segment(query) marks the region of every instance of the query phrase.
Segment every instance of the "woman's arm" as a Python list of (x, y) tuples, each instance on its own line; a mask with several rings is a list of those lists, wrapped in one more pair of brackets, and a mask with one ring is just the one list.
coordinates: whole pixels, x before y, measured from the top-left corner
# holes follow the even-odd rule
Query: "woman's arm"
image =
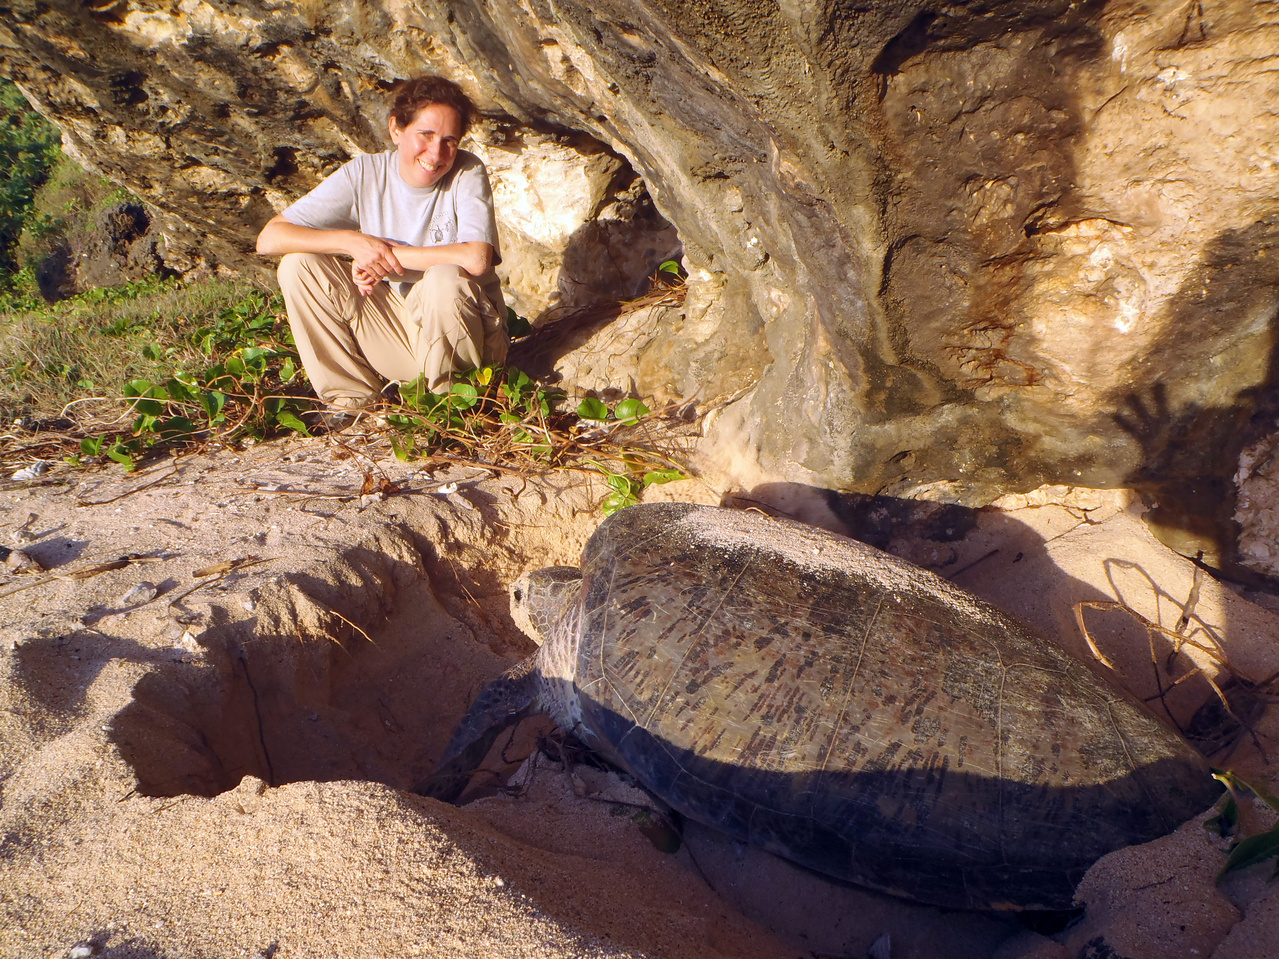
[(396, 247), (396, 253), (399, 260), (407, 269), (425, 271), (436, 264), (455, 264), (477, 279), (488, 271), (492, 264), (494, 252), (491, 244), (480, 240), (428, 247)]
[[(493, 247), (484, 241), (462, 243), (429, 247), (396, 246), (397, 259), (408, 269), (424, 272), (432, 266), (443, 264), (453, 264), (477, 278), (487, 271), (491, 265), (493, 254)], [(353, 264), (352, 275), (358, 289), (364, 295), (369, 295), (381, 279)]]
[(323, 230), (295, 225), (278, 213), (264, 226), (257, 239), (256, 250), (261, 255), (282, 255), (290, 253), (316, 253), (349, 256), (356, 267), (375, 282), (386, 276), (397, 276), (404, 273), (406, 266), (397, 256), (397, 250), (410, 249), (355, 230)]

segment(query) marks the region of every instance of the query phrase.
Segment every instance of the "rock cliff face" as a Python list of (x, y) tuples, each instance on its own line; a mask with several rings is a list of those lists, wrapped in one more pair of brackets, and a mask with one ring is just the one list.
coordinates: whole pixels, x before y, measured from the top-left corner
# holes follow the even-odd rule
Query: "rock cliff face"
[[(769, 479), (975, 502), (1047, 480), (1098, 485), (1141, 482), (1175, 498), (1213, 497), (1232, 471), (1254, 415), (1269, 416), (1279, 260), (1279, 117), (1279, 13), (1242, 0), (846, 4), (832, 0), (479, 0), (309, 3), (117, 0), (0, 3), (0, 65), (63, 130), (70, 148), (156, 205), (178, 247), (241, 268), (258, 224), (354, 152), (382, 148), (380, 96), (392, 80), (428, 69), (456, 76), (493, 120), (481, 149), (522, 198), (529, 172), (561, 169), (552, 153), (576, 152), (596, 179), (582, 178), (581, 228), (533, 215), (506, 224), (532, 258), (569, 263), (595, 237), (636, 220), (630, 165), (682, 242), (691, 277), (684, 319), (664, 324), (634, 358), (636, 387), (665, 396), (738, 397), (713, 422), (707, 454), (728, 479), (747, 486)], [(558, 302), (553, 291), (528, 292), (534, 313)], [(566, 271), (555, 291), (595, 286)], [(627, 263), (608, 282), (632, 283), (639, 264)], [(653, 216), (644, 237), (667, 236)]]

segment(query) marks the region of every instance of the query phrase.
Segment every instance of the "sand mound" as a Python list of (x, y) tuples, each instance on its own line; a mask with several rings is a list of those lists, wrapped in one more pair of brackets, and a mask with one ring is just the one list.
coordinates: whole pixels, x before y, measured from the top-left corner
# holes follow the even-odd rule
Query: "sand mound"
[[(34, 483), (9, 483), (0, 498), (0, 540), (31, 555), (46, 571), (0, 575), (0, 956), (732, 956), (864, 956), (872, 946), (895, 957), (1066, 956), (1110, 943), (1119, 955), (1258, 955), (1249, 944), (1279, 940), (1276, 892), (1254, 873), (1216, 887), (1221, 844), (1194, 822), (1170, 838), (1102, 860), (1080, 889), (1089, 909), (1073, 929), (1030, 931), (1015, 919), (945, 913), (834, 885), (695, 826), (676, 839), (642, 793), (593, 768), (565, 768), (537, 751), (537, 729), (526, 729), (505, 749), (512, 768), (532, 754), (514, 788), (455, 809), (405, 791), (431, 769), (456, 721), (482, 684), (533, 649), (509, 619), (505, 585), (526, 568), (574, 561), (598, 521), (584, 489), (459, 467), (422, 473), (350, 441), (298, 440), (158, 464), (139, 474), (52, 472)], [(1007, 511), (983, 511), (963, 539), (901, 538), (896, 551), (933, 567), (1086, 655), (1070, 606), (1119, 598), (1153, 623), (1177, 624), (1195, 581), (1192, 566), (1151, 540), (1124, 501), (1082, 506), (1063, 492)], [(1279, 624), (1272, 613), (1213, 582), (1200, 583), (1187, 634), (1226, 649), (1234, 669), (1262, 676), (1279, 667)], [(1089, 630), (1127, 683), (1144, 695), (1153, 682), (1150, 643), (1129, 613), (1097, 607)], [(1186, 724), (1213, 691), (1198, 677), (1164, 698)], [(1260, 783), (1274, 776), (1246, 735), (1227, 761)], [(709, 493), (689, 483), (665, 495), (707, 501)], [(1262, 745), (1274, 731), (1270, 714), (1258, 713)], [(1151, 896), (1161, 882), (1185, 886), (1177, 896)], [(1195, 651), (1221, 683), (1221, 666)]]

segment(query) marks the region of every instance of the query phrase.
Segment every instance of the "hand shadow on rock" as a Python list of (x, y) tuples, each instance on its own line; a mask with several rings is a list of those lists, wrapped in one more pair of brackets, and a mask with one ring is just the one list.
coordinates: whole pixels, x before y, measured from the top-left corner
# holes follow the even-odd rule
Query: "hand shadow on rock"
[(1238, 491), (1235, 477), (1243, 450), (1275, 431), (1279, 413), (1279, 314), (1275, 292), (1279, 287), (1279, 218), (1268, 216), (1240, 229), (1225, 230), (1205, 246), (1198, 260), (1152, 326), (1162, 334), (1133, 360), (1124, 381), (1137, 385), (1117, 390), (1110, 398), (1110, 422), (1131, 438), (1137, 462), (1117, 481), (1140, 492), (1150, 511), (1144, 517), (1155, 536), (1182, 555), (1196, 557), (1235, 580), (1273, 590), (1276, 584), (1239, 563), (1235, 514)]

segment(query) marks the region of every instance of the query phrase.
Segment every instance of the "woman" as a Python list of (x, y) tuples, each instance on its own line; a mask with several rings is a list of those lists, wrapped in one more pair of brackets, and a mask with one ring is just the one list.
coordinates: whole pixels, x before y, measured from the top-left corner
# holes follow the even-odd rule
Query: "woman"
[(393, 150), (354, 158), (265, 225), (256, 241), (259, 254), (284, 256), (278, 272), (290, 323), (305, 368), (320, 399), (334, 412), (354, 414), (374, 401), (387, 380), (405, 382), (423, 376), (431, 390), (447, 390), (452, 372), (504, 362), (508, 343), (500, 284), (492, 268), (501, 261), (489, 181), (482, 161), (458, 147), (475, 108), (457, 84), (434, 75), (410, 79), (395, 89), (388, 123)]

